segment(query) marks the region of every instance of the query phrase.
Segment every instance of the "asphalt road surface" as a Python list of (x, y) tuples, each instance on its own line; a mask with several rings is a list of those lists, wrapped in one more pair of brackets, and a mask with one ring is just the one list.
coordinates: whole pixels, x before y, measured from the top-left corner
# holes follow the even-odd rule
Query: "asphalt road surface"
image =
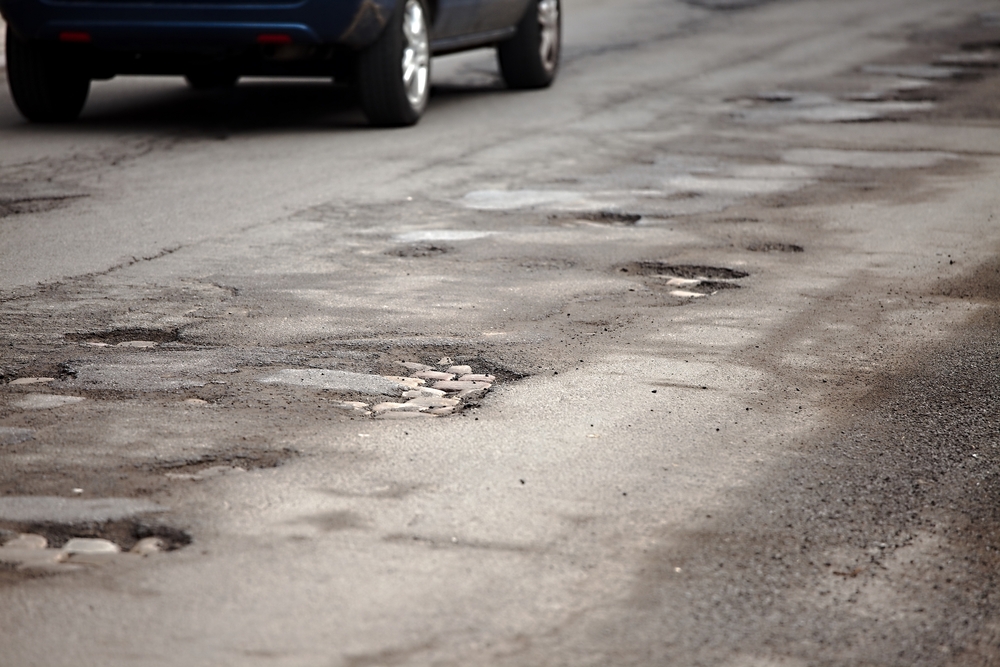
[(417, 128), (369, 130), (349, 91), (316, 81), (245, 80), (232, 91), (196, 93), (174, 79), (122, 78), (96, 84), (79, 123), (31, 126), (0, 96), (0, 664), (25, 665), (532, 666), (720, 665), (729, 667), (1000, 665), (1000, 6), (987, 0), (822, 0), (778, 1), (565, 0), (566, 47), (561, 77), (550, 91), (504, 91), (489, 51), (438, 59), (429, 111)]

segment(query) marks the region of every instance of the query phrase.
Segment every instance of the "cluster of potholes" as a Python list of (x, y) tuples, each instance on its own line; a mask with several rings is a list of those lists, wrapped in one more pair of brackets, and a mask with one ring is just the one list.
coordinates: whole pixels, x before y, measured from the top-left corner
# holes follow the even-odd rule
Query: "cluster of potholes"
[[(743, 102), (750, 106), (733, 113), (736, 120), (753, 123), (817, 122), (865, 122), (882, 120), (913, 113), (929, 111), (935, 107), (935, 96), (924, 91), (936, 83), (948, 81), (971, 81), (981, 78), (986, 71), (1000, 67), (1000, 41), (974, 41), (961, 44), (958, 51), (940, 54), (930, 63), (870, 64), (860, 68), (860, 74), (880, 80), (866, 90), (835, 96), (822, 93), (787, 90), (767, 91)], [(989, 27), (989, 20), (982, 19), (982, 27)]]

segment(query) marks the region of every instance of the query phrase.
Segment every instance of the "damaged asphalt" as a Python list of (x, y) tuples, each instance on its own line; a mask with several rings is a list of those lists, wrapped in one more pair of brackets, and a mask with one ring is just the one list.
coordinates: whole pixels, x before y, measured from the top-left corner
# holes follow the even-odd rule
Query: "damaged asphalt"
[(1000, 295), (997, 175), (1000, 171), (1000, 34), (990, 2), (663, 2), (577, 0), (567, 5), (567, 61), (556, 88), (526, 95), (503, 91), (489, 53), (440, 60), (429, 115), (408, 132), (367, 131), (347, 94), (317, 84), (247, 81), (233, 92), (198, 96), (172, 80), (119, 80), (99, 85), (79, 125), (39, 128), (21, 124), (5, 94), (0, 101), (0, 541), (0, 640), (5, 664), (560, 665), (993, 665), (1000, 654), (997, 600)]

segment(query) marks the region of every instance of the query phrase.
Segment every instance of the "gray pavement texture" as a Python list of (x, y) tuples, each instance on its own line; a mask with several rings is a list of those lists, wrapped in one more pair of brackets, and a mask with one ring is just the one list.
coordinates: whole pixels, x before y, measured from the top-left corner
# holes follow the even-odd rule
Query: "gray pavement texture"
[[(995, 1), (977, 0), (708, 1), (566, 0), (566, 52), (559, 80), (550, 91), (504, 91), (489, 51), (437, 59), (431, 108), (418, 126), (401, 132), (369, 130), (348, 91), (317, 82), (248, 80), (229, 92), (197, 93), (170, 79), (124, 78), (97, 84), (78, 123), (42, 127), (21, 121), (6, 92), (0, 96), (0, 539), (0, 630), (0, 665), (27, 665), (449, 665), (988, 666), (1000, 664), (998, 589), (1000, 413), (1000, 32)], [(432, 388), (448, 374), (490, 386)], [(108, 553), (74, 553), (79, 543)]]

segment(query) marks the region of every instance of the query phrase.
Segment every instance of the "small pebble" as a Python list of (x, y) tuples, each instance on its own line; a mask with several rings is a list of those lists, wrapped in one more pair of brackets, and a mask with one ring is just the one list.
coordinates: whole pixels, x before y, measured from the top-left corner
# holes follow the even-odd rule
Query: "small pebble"
[(184, 399), (183, 403), (191, 405), (206, 405), (209, 403), (203, 399), (193, 398), (187, 398), (189, 399)]
[(138, 541), (132, 548), (130, 552), (138, 555), (145, 556), (155, 553), (161, 552), (166, 550), (166, 544), (160, 537), (147, 537)]
[(99, 538), (71, 538), (62, 548), (62, 552), (72, 554), (78, 553), (82, 554), (101, 553), (116, 553), (121, 551), (120, 547), (111, 541)]
[(438, 362), (437, 366), (449, 366), (453, 364), (452, 358), (448, 357), (444, 357)]
[(456, 375), (463, 375), (472, 373), (472, 369), (471, 366), (465, 365), (455, 365), (457, 366), (452, 366), (447, 369), (447, 373), (452, 373)]
[(495, 376), (491, 375), (479, 374), (466, 374), (458, 378), (459, 381), (471, 381), (491, 383), (495, 382)]
[(22, 533), (3, 544), (3, 548), (8, 549), (45, 549), (48, 545), (47, 539), (42, 535), (26, 533)]
[(432, 380), (437, 380), (446, 381), (451, 380), (456, 376), (452, 373), (446, 373), (438, 371), (423, 371), (415, 374), (416, 377)]
[(377, 404), (372, 407), (372, 411), (376, 414), (388, 411), (397, 410), (405, 406), (405, 403), (393, 402), (383, 402)]
[(9, 383), (11, 385), (26, 385), (53, 382), (55, 378), (41, 377), (26, 377), (24, 378), (19, 378), (14, 380)]

